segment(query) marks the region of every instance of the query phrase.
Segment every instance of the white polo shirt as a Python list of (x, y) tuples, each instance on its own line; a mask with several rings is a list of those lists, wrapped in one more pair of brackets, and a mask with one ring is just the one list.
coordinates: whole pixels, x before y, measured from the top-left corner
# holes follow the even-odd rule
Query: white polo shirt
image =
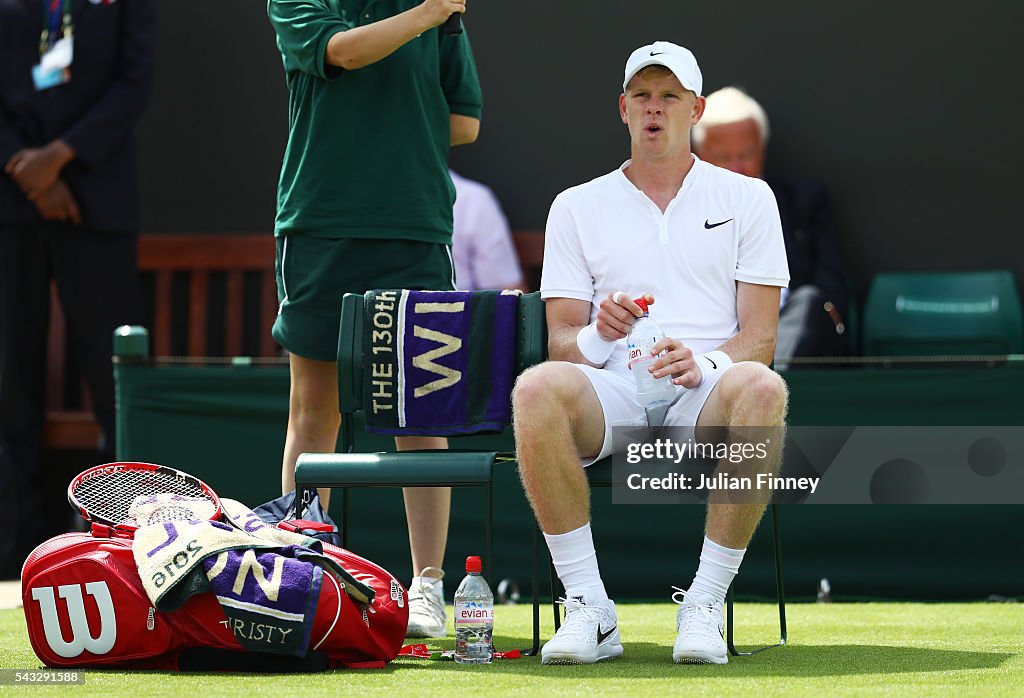
[[(712, 351), (739, 332), (736, 304), (736, 282), (788, 287), (789, 273), (779, 214), (774, 194), (762, 180), (751, 178), (705, 163), (694, 156), (694, 164), (664, 213), (624, 176), (629, 160), (613, 172), (562, 192), (552, 203), (547, 223), (541, 289), (543, 298), (571, 298), (591, 302), (591, 321), (595, 320), (601, 301), (617, 289), (636, 297), (648, 292), (656, 298), (649, 313), (668, 336), (679, 339), (696, 353)], [(605, 368), (627, 372), (625, 341), (620, 339)]]

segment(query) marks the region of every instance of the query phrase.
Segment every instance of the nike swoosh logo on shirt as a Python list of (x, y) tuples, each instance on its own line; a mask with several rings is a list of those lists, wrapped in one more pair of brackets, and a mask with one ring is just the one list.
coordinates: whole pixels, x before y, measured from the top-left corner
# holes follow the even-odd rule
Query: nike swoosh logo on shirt
[(712, 229), (716, 227), (720, 226), (732, 221), (734, 219), (727, 219), (727, 220), (715, 223), (710, 223), (707, 218), (704, 225), (705, 229)]
[(714, 369), (717, 370), (717, 366), (714, 361), (707, 356), (702, 357), (709, 361)]

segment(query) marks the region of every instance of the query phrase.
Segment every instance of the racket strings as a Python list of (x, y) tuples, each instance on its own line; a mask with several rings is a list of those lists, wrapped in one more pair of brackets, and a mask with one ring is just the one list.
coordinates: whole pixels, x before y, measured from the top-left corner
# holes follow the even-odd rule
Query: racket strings
[[(79, 484), (73, 494), (79, 503), (92, 517), (114, 522), (141, 525), (163, 521), (208, 518), (217, 510), (210, 496), (198, 482), (158, 471), (132, 470), (126, 469), (94, 477)], [(163, 499), (163, 506), (139, 507), (140, 503), (161, 504), (155, 500), (158, 495)], [(180, 504), (181, 499), (192, 500), (201, 507)], [(139, 511), (146, 511), (145, 521), (138, 521)], [(202, 511), (209, 508), (209, 515), (202, 517)], [(167, 497), (180, 498), (174, 504)]]

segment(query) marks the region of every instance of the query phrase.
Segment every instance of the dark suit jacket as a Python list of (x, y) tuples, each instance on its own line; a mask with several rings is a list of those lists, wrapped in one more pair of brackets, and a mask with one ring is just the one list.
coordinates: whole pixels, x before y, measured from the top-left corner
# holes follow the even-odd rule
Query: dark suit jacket
[[(156, 0), (71, 0), (74, 34), (74, 53), (70, 82), (41, 92), (35, 90), (30, 70), (39, 60), (39, 43), (44, 17), (43, 0), (0, 0), (0, 168), (21, 148), (42, 146), (59, 137), (74, 148), (78, 157), (64, 168), (62, 175), (77, 198), (87, 228), (134, 231), (141, 225), (133, 130), (143, 112), (150, 86), (156, 37)], [(40, 220), (37, 212), (10, 177), (0, 172), (0, 223), (27, 223)]]
[(834, 211), (826, 188), (818, 182), (772, 178), (765, 179), (774, 193), (779, 207), (791, 279), (790, 290), (808, 284), (813, 284), (821, 289), (826, 299), (833, 302), (844, 317), (848, 317), (848, 287), (842, 255), (837, 236)]

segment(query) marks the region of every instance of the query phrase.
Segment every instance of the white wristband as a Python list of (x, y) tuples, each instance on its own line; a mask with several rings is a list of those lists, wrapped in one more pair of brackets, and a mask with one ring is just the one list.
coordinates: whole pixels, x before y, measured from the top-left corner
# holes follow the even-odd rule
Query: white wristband
[(698, 364), (702, 373), (702, 385), (708, 375), (715, 374), (723, 372), (733, 365), (731, 358), (725, 352), (718, 350), (701, 354), (697, 356)]
[(596, 322), (588, 325), (579, 331), (576, 338), (576, 344), (584, 358), (596, 365), (603, 365), (614, 351), (616, 341), (609, 342), (598, 334)]

